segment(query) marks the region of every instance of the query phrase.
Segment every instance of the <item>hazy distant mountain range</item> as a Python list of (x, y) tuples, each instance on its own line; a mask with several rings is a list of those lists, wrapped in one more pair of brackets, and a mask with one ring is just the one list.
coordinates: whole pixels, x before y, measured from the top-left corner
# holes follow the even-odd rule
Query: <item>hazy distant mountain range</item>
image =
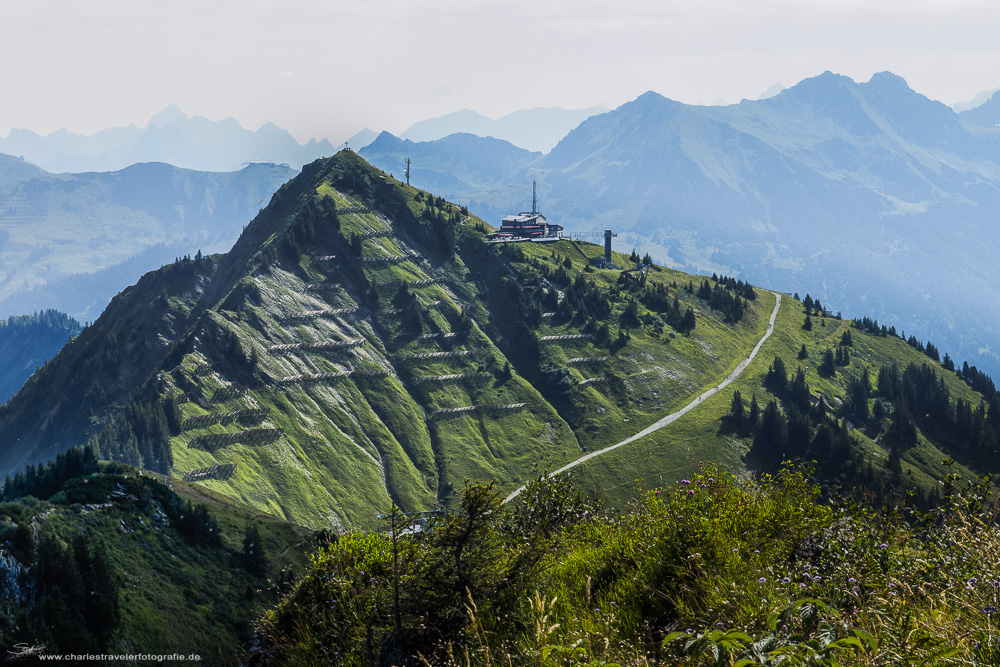
[(573, 110), (552, 107), (517, 111), (494, 120), (471, 110), (466, 109), (440, 117), (417, 122), (401, 134), (401, 138), (417, 142), (433, 141), (455, 133), (464, 133), (503, 140), (528, 151), (548, 152), (575, 127), (591, 116), (608, 111), (605, 107), (592, 107), (587, 109)]
[(204, 171), (235, 171), (241, 169), (244, 162), (261, 162), (284, 163), (296, 168), (321, 156), (332, 154), (336, 148), (326, 139), (300, 144), (286, 131), (269, 122), (255, 132), (244, 128), (232, 117), (216, 122), (200, 116), (189, 117), (173, 104), (154, 116), (143, 129), (133, 125), (103, 130), (88, 136), (61, 130), (45, 136), (23, 129), (13, 129), (6, 138), (0, 139), (0, 153), (22, 157), (48, 171), (57, 173), (119, 170), (133, 164), (147, 162), (165, 162), (179, 167)]
[[(133, 125), (102, 130), (91, 136), (60, 130), (45, 136), (23, 129), (12, 129), (6, 138), (0, 138), (0, 153), (19, 157), (52, 173), (73, 173), (119, 170), (136, 163), (161, 162), (188, 169), (222, 172), (240, 170), (247, 162), (268, 162), (297, 168), (320, 157), (330, 155), (344, 145), (335, 146), (326, 138), (299, 144), (289, 132), (269, 122), (256, 131), (245, 129), (233, 118), (215, 121), (199, 116), (189, 117), (174, 104), (155, 115), (143, 129)], [(494, 120), (470, 110), (465, 110), (415, 123), (401, 136), (417, 141), (435, 140), (458, 132), (498, 138), (530, 150), (547, 151), (585, 118), (608, 110), (602, 107), (579, 110), (540, 108), (515, 112)], [(366, 128), (349, 138), (344, 144), (356, 150), (372, 142), (379, 133)]]
[(995, 91), (985, 102), (973, 108), (963, 111), (959, 114), (962, 119), (968, 122), (985, 127), (996, 127), (1000, 126), (1000, 95)]
[(570, 232), (615, 228), (619, 247), (633, 246), (670, 265), (698, 271), (732, 273), (759, 284), (815, 295), (835, 310), (873, 315), (995, 373), (1000, 370), (1000, 290), (995, 260), (1000, 256), (1000, 131), (987, 114), (997, 101), (960, 114), (911, 90), (899, 76), (881, 72), (864, 84), (827, 72), (766, 99), (721, 107), (688, 106), (651, 92), (610, 112), (586, 119), (545, 156), (467, 135), (408, 145), (384, 134), (360, 153), (382, 169), (401, 174), (400, 158), (412, 157), (411, 182), (434, 190), (494, 222), (503, 214), (530, 206), (531, 179), (538, 178), (541, 210)]
[(52, 175), (10, 156), (0, 155), (0, 318), (54, 307), (83, 321), (98, 316), (112, 296), (146, 272), (185, 254), (227, 251), (249, 220), (268, 203), (274, 191), (298, 172), (290, 168), (256, 163), (236, 172), (217, 173), (187, 170), (160, 163), (137, 164), (115, 172)]
[(956, 103), (949, 105), (956, 113), (967, 111), (982, 105), (992, 97), (996, 92), (1000, 91), (1000, 88), (980, 91), (968, 101)]
[(0, 320), (0, 403), (5, 403), (14, 395), (35, 370), (57, 354), (67, 341), (81, 332), (80, 322), (52, 309), (30, 315), (21, 315)]

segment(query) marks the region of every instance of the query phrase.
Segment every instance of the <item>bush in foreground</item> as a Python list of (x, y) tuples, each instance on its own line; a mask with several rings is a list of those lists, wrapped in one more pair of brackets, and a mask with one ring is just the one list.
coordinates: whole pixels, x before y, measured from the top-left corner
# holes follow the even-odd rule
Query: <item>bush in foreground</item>
[(850, 503), (820, 503), (818, 489), (803, 471), (785, 469), (774, 477), (743, 483), (710, 467), (673, 488), (652, 490), (620, 517), (606, 514), (575, 490), (569, 478), (537, 479), (517, 501), (504, 506), (492, 486), (467, 485), (460, 508), (422, 533), (404, 535), (402, 515), (394, 512), (395, 531), (345, 534), (314, 557), (312, 573), (260, 620), (253, 664), (502, 664), (881, 665), (996, 664), (1000, 659), (1000, 636), (994, 629), (1000, 584), (1000, 541), (986, 479), (970, 485), (949, 478), (946, 505), (929, 514), (891, 508), (876, 510)]

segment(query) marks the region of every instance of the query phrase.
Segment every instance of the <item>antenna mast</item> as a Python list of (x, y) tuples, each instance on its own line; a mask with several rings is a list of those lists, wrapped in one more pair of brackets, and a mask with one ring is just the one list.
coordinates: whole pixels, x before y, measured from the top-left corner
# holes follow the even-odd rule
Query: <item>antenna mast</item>
[(409, 187), (410, 181), (410, 166), (411, 162), (409, 158), (406, 158), (406, 169), (405, 173), (406, 179), (406, 183)]
[(536, 189), (536, 182), (533, 177), (532, 194), (532, 212), (533, 214), (538, 212), (537, 208)]

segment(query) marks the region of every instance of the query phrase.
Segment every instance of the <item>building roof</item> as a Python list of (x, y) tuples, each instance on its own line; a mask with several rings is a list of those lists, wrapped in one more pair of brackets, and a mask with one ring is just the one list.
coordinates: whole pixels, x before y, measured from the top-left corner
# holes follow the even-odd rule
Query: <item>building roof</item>
[(534, 212), (523, 212), (517, 215), (509, 215), (504, 217), (501, 222), (509, 224), (537, 224), (545, 222), (546, 218), (540, 213)]

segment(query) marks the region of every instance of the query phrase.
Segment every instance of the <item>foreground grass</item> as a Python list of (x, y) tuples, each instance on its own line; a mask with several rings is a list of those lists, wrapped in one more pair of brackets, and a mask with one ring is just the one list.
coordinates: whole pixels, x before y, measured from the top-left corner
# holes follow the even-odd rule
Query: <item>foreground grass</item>
[(983, 482), (965, 484), (956, 476), (947, 479), (947, 503), (926, 516), (900, 507), (875, 511), (846, 501), (820, 505), (820, 490), (801, 472), (788, 471), (746, 485), (710, 467), (671, 488), (648, 491), (621, 516), (603, 514), (570, 488), (565, 478), (531, 484), (520, 503), (502, 506), (490, 487), (467, 487), (460, 510), (420, 536), (393, 541), (392, 533), (350, 533), (314, 557), (312, 571), (290, 595), (261, 619), (253, 664), (496, 664), (887, 665), (998, 664), (1000, 637), (994, 628), (1000, 581), (1000, 537)]

